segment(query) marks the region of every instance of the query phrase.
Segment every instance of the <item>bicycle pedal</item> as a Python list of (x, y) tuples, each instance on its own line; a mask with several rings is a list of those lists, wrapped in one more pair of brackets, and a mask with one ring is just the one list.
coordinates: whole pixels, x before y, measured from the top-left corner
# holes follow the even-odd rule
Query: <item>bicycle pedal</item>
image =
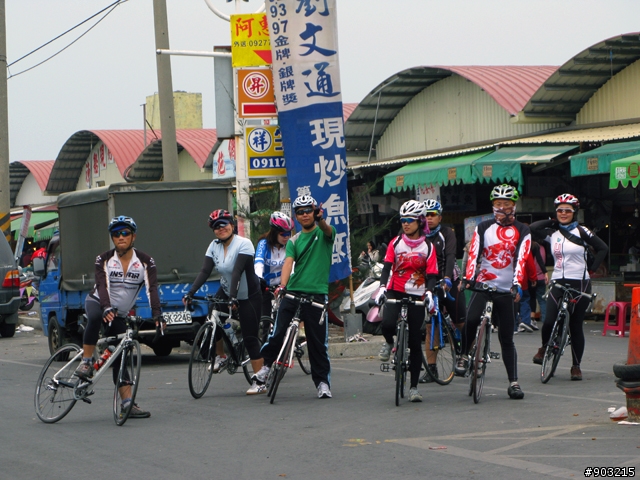
[[(500, 359), (501, 357), (500, 353), (496, 352), (490, 352), (490, 359)], [(489, 361), (490, 363), (490, 360)]]
[(90, 404), (92, 403), (91, 399), (87, 398), (82, 398), (82, 401), (86, 403)]
[(382, 363), (381, 362), (380, 367), (381, 372), (390, 372), (390, 367), (392, 366), (388, 363)]

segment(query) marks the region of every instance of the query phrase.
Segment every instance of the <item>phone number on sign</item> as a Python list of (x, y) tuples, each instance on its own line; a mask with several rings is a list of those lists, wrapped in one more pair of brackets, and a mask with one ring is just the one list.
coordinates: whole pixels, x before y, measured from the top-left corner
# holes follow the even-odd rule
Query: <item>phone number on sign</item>
[(635, 477), (635, 467), (586, 467), (584, 474), (585, 477), (600, 477), (604, 478), (627, 477)]
[(250, 157), (250, 165), (251, 169), (262, 169), (285, 168), (286, 166), (285, 157)]

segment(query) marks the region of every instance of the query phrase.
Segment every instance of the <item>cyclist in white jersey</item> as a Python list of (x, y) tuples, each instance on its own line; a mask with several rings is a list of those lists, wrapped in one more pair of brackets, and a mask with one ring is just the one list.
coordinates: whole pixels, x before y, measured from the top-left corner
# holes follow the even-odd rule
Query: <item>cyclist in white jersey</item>
[[(578, 198), (571, 194), (565, 193), (555, 198), (556, 220), (544, 220), (532, 223), (531, 228), (534, 237), (546, 240), (551, 246), (551, 253), (554, 259), (554, 268), (552, 279), (584, 293), (591, 293), (590, 272), (596, 271), (608, 253), (608, 247), (602, 240), (586, 228), (578, 225), (577, 214), (580, 206)], [(571, 380), (576, 381), (582, 380), (580, 365), (584, 350), (585, 342), (582, 324), (589, 302), (589, 298), (581, 297), (575, 305), (569, 323), (572, 355)], [(541, 330), (542, 346), (533, 358), (533, 363), (542, 364), (546, 347), (549, 340), (558, 311), (558, 304), (564, 293), (559, 287), (552, 287), (547, 298), (545, 322)], [(587, 265), (587, 250), (591, 246), (596, 252), (593, 265)]]
[[(126, 332), (126, 325), (124, 319), (135, 304), (136, 297), (144, 284), (156, 326), (165, 322), (162, 318), (156, 278), (156, 266), (153, 258), (133, 247), (136, 237), (137, 225), (131, 217), (119, 216), (112, 219), (108, 228), (115, 248), (99, 255), (95, 263), (95, 286), (84, 302), (88, 320), (83, 339), (83, 359), (75, 373), (79, 378), (87, 379), (93, 376), (93, 363), (92, 358), (98, 338), (101, 324), (106, 323), (105, 336), (114, 336)], [(136, 418), (146, 418), (151, 415), (134, 404), (129, 417)], [(131, 400), (129, 385), (119, 388), (123, 404)], [(120, 361), (116, 360), (113, 365), (113, 380), (115, 385), (119, 373)]]

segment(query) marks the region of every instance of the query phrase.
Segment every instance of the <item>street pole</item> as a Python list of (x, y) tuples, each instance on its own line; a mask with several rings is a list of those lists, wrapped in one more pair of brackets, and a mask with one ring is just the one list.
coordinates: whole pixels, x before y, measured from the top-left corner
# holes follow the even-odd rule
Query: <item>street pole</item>
[[(175, 118), (170, 56), (156, 54), (158, 85), (158, 92), (160, 107), (160, 116), (162, 140), (163, 174), (164, 181), (180, 181), (179, 175)], [(168, 22), (167, 15), (166, 0), (153, 0), (156, 50), (169, 48)]]
[(0, 76), (0, 230), (9, 242), (11, 233), (10, 208), (10, 189), (9, 166), (8, 112), (7, 74), (6, 39), (6, 31), (5, 0), (0, 0), (0, 65), (3, 73)]

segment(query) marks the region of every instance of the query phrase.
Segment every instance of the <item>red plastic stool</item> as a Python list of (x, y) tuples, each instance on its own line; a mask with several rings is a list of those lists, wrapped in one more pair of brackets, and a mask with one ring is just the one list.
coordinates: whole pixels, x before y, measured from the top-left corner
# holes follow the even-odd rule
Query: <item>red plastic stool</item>
[[(602, 335), (606, 335), (607, 330), (612, 330), (618, 332), (618, 337), (624, 337), (625, 331), (629, 330), (626, 324), (627, 312), (629, 312), (631, 307), (631, 302), (614, 302), (609, 303), (606, 308), (604, 325)], [(615, 319), (616, 324), (609, 324), (610, 313), (612, 308), (616, 308)]]

